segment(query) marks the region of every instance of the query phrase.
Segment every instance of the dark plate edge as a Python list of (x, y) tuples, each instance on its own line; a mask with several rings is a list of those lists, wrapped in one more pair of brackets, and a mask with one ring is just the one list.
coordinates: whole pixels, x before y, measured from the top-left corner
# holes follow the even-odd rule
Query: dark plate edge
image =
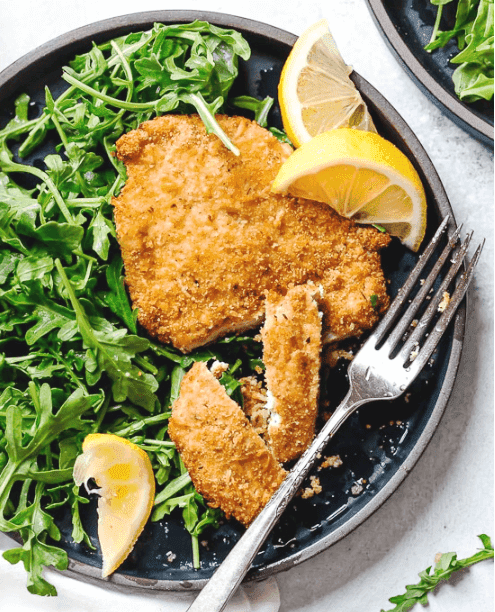
[(494, 144), (494, 128), (487, 122), (482, 120), (467, 108), (449, 91), (441, 86), (428, 72), (414, 55), (397, 31), (384, 6), (382, 0), (366, 0), (370, 12), (388, 46), (390, 47), (399, 63), (420, 89), (446, 114), (455, 122), (459, 124), (469, 133), (484, 144), (492, 148)]
[[(285, 571), (318, 554), (353, 531), (384, 503), (403, 481), (417, 462), (429, 443), (440, 421), (452, 391), (460, 361), (466, 322), (466, 305), (464, 301), (454, 320), (454, 339), (443, 384), (434, 409), (425, 428), (407, 459), (407, 465), (403, 464), (382, 490), (359, 512), (342, 527), (300, 553), (296, 553), (281, 561), (273, 563), (249, 573), (245, 581), (262, 580), (280, 571)], [(124, 30), (132, 26), (146, 25), (153, 21), (188, 22), (198, 19), (209, 21), (219, 26), (243, 30), (257, 36), (268, 36), (292, 47), (298, 36), (280, 29), (254, 20), (226, 14), (198, 11), (173, 11), (150, 11), (114, 17), (78, 28), (49, 41), (24, 55), (0, 73), (0, 88), (16, 86), (13, 82), (20, 71), (27, 69), (34, 59), (38, 61), (60, 51), (61, 47), (68, 49), (80, 39), (89, 36), (95, 37), (117, 28)], [(455, 227), (455, 219), (443, 185), (429, 157), (417, 138), (404, 120), (388, 101), (364, 79), (354, 71), (353, 80), (364, 95), (371, 97), (381, 114), (394, 120), (394, 126), (415, 158), (415, 162), (427, 179), (434, 196), (434, 205), (441, 217), (450, 216), (450, 234)], [(70, 559), (68, 569), (59, 573), (99, 584), (103, 582), (113, 585), (171, 591), (193, 591), (202, 589), (209, 580), (179, 581), (145, 579), (117, 573), (106, 579), (101, 579), (101, 569)], [(5, 534), (19, 542), (15, 534)]]

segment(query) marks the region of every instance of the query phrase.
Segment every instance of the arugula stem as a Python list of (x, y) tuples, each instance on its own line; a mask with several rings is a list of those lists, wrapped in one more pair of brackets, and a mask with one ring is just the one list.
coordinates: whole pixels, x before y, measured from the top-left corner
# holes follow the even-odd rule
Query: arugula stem
[(31, 174), (35, 176), (45, 183), (58, 205), (64, 217), (69, 224), (74, 225), (76, 224), (60, 193), (53, 182), (47, 174), (35, 167), (16, 163), (10, 160), (6, 161), (5, 156), (0, 159), (0, 168), (2, 171), (13, 172), (19, 172)]
[(437, 13), (436, 17), (432, 34), (430, 40), (429, 44), (430, 44), (435, 41), (439, 32), (440, 24), (441, 19), (443, 10), (443, 5), (438, 5), (437, 9)]
[(184, 101), (189, 101), (196, 109), (207, 129), (207, 132), (211, 132), (217, 135), (226, 147), (234, 153), (234, 155), (239, 156), (241, 151), (233, 144), (217, 122), (214, 115), (211, 112), (203, 97), (200, 93), (191, 93), (184, 96)]
[(145, 359), (145, 358), (140, 355), (136, 355), (135, 357), (135, 361), (138, 366), (154, 375), (158, 374), (158, 369), (152, 364)]
[(194, 569), (200, 569), (200, 562), (199, 543), (199, 539), (198, 535), (192, 534), (191, 533), (192, 551), (193, 565)]
[(67, 373), (70, 378), (76, 385), (78, 387), (86, 394), (89, 394), (86, 388), (75, 374), (71, 366), (66, 362), (62, 356), (60, 351), (56, 351), (52, 349), (48, 348), (49, 351), (56, 361), (60, 362), (64, 367)]
[(147, 444), (151, 446), (161, 446), (171, 448), (175, 448), (175, 443), (170, 440), (164, 440), (164, 441), (153, 439), (146, 439), (146, 437), (143, 441), (143, 444)]
[(2, 511), (10, 495), (10, 493), (19, 464), (14, 461), (9, 461), (3, 469), (1, 473), (0, 484), (0, 531), (8, 532), (11, 531), (17, 531), (18, 527), (6, 519)]
[(56, 112), (51, 113), (51, 119), (59, 136), (62, 143), (63, 144), (66, 151), (69, 145), (69, 142), (66, 135), (64, 130), (62, 128), (57, 116), (56, 117)]
[[(77, 87), (82, 91), (115, 107), (131, 111), (148, 110), (152, 110), (156, 108), (160, 100), (142, 103), (123, 101), (103, 93), (82, 82), (64, 70), (63, 78), (68, 82)], [(219, 125), (214, 116), (209, 109), (203, 98), (200, 94), (191, 93), (182, 95), (183, 100), (189, 102), (195, 107), (198, 113), (205, 124), (208, 132), (215, 133), (229, 150), (230, 150), (237, 156), (241, 155), (238, 148), (233, 144)]]
[(21, 135), (26, 132), (29, 132), (31, 128), (35, 126), (39, 122), (39, 118), (37, 118), (26, 122), (16, 127), (6, 128), (0, 131), (0, 139), (7, 139), (14, 138)]
[(110, 403), (110, 397), (111, 396), (107, 395), (101, 408), (98, 413), (98, 416), (96, 421), (92, 428), (93, 433), (99, 432), (102, 423), (105, 417), (109, 407)]
[(167, 486), (155, 496), (154, 505), (156, 506), (160, 504), (174, 496), (180, 491), (192, 482), (189, 474), (186, 472), (180, 476), (169, 482)]
[(89, 261), (89, 262), (94, 263), (98, 263), (98, 260), (95, 258), (79, 250), (75, 250), (71, 252), (75, 253), (73, 254), (75, 255)]
[(94, 98), (99, 99), (115, 107), (130, 111), (151, 110), (155, 108), (158, 101), (147, 102), (143, 103), (124, 101), (105, 94), (84, 83), (65, 71), (64, 71), (62, 77), (68, 82)]
[(83, 208), (86, 207), (97, 208), (106, 201), (106, 197), (99, 197), (97, 198), (80, 198), (66, 199), (66, 205), (73, 207), (79, 207)]
[(116, 431), (113, 431), (114, 434), (122, 437), (126, 437), (142, 429), (147, 426), (167, 421), (171, 417), (171, 412), (166, 412), (153, 416), (149, 417), (145, 417), (141, 420), (137, 421), (126, 427)]

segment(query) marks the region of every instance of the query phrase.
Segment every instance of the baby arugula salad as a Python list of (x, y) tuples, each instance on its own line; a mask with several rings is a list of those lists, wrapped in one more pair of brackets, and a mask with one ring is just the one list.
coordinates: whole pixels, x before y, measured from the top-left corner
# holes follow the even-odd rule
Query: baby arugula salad
[[(114, 156), (116, 138), (144, 121), (166, 112), (199, 113), (206, 126), (236, 152), (214, 119), (215, 113), (236, 106), (253, 111), (258, 122), (264, 126), (273, 99), (258, 100), (245, 96), (229, 100), (229, 91), (238, 73), (238, 58), (249, 59), (250, 47), (239, 33), (197, 21), (190, 24), (169, 26), (157, 23), (150, 31), (133, 33), (102, 44), (75, 58), (62, 72), (68, 87), (56, 99), (46, 87), (44, 108), (36, 118), (28, 94), (18, 96), (11, 120), (0, 130), (0, 531), (18, 533), (24, 544), (3, 554), (10, 563), (22, 562), (28, 574), (28, 590), (39, 595), (55, 595), (55, 588), (42, 577), (43, 566), (68, 567), (68, 554), (56, 544), (62, 536), (53, 516), (61, 506), (72, 512), (72, 540), (94, 549), (81, 520), (81, 506), (88, 503), (72, 480), (73, 464), (87, 433), (106, 432), (126, 437), (149, 453), (158, 487), (152, 518), (155, 522), (174, 511), (182, 513), (185, 529), (191, 534), (193, 566), (199, 567), (198, 537), (207, 526), (216, 526), (222, 512), (208, 507), (194, 487), (167, 432), (167, 422), (183, 376), (194, 361), (214, 358), (230, 364), (219, 381), (241, 403), (239, 378), (261, 367), (259, 343), (249, 336), (231, 337), (185, 356), (150, 339), (138, 326), (123, 283), (123, 266), (112, 216), (111, 198), (118, 193), (126, 180), (125, 167)], [(50, 146), (42, 164), (31, 161), (37, 150)]]
[(449, 61), (458, 66), (452, 75), (455, 91), (460, 100), (469, 103), (475, 102), (482, 99), (491, 100), (494, 94), (494, 4), (493, 0), (456, 0), (455, 22), (452, 28), (444, 31), (440, 29), (444, 6), (451, 4), (455, 0), (430, 0), (432, 5), (437, 6), (436, 18), (430, 41), (425, 49), (431, 52), (448, 44), (452, 39), (456, 39), (459, 51)]

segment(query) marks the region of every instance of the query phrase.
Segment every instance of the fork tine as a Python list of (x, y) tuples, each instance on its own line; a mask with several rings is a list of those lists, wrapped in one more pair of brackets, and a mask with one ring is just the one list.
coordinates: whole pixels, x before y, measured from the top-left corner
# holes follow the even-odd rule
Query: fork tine
[(423, 269), (436, 248), (441, 236), (447, 229), (449, 219), (449, 215), (447, 215), (437, 230), (435, 234), (419, 258), (418, 261), (406, 281), (399, 290), (397, 295), (376, 329), (370, 338), (373, 338), (375, 345), (379, 343), (398, 317), (401, 307), (409, 295), (419, 278)]
[(463, 298), (474, 275), (474, 271), (485, 243), (484, 239), (477, 249), (466, 271), (462, 274), (459, 282), (456, 287), (448, 305), (444, 311), (422, 347), (420, 349), (417, 355), (408, 368), (412, 380), (426, 364), (444, 333), (447, 327), (455, 314), (460, 303)]
[(472, 231), (467, 237), (456, 254), (451, 266), (445, 277), (442, 281), (439, 288), (432, 298), (426, 310), (415, 328), (401, 349), (400, 353), (406, 360), (414, 348), (418, 343), (427, 331), (427, 327), (437, 311), (440, 303), (443, 298), (444, 294), (455, 277), (463, 262), (473, 234)]
[(385, 344), (389, 349), (389, 357), (401, 339), (413, 320), (420, 306), (423, 302), (437, 278), (440, 271), (447, 260), (458, 241), (462, 225), (456, 229), (456, 230), (447, 243), (439, 258), (418, 292), (405, 312), (401, 317), (397, 324), (388, 337)]

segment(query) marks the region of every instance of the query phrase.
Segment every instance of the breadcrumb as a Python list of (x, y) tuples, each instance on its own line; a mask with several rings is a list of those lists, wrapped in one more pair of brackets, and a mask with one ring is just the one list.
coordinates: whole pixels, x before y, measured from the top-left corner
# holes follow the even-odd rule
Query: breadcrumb
[(313, 497), (316, 493), (316, 495), (322, 492), (322, 487), (319, 478), (313, 475), (310, 478), (310, 487), (304, 488), (301, 493), (301, 498), (306, 499)]
[(339, 455), (335, 455), (331, 456), (325, 457), (324, 461), (321, 463), (321, 467), (324, 468), (330, 467), (335, 468), (337, 468), (343, 465), (343, 462)]
[(442, 301), (439, 303), (438, 308), (438, 312), (444, 312), (449, 304), (450, 302), (450, 294), (447, 292), (443, 292)]

